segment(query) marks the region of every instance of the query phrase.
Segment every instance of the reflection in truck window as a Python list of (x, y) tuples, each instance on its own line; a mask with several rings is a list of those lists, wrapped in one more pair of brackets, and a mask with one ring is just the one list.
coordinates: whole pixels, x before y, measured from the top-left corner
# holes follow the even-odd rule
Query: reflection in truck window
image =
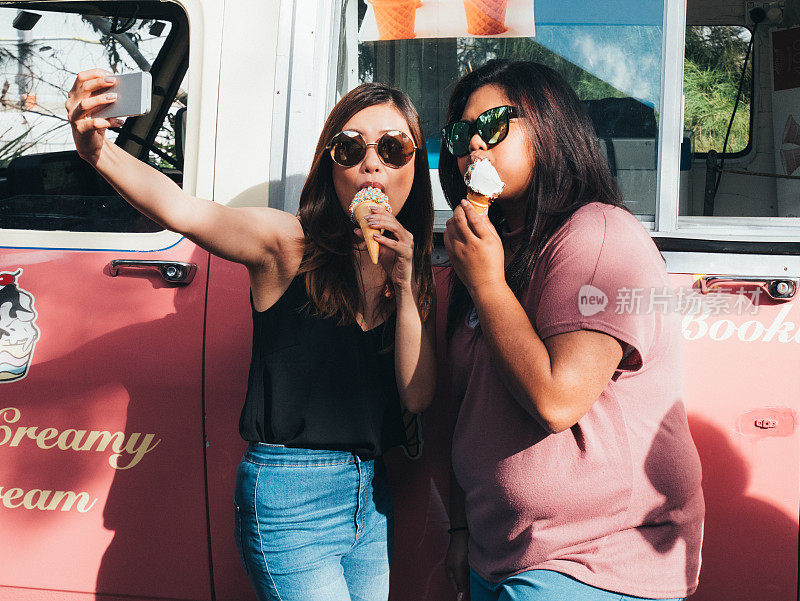
[[(174, 4), (158, 2), (139, 3), (134, 15), (126, 13), (130, 6), (112, 2), (100, 2), (92, 5), (100, 10), (89, 13), (70, 12), (67, 5), (34, 5), (35, 11), (0, 7), (0, 63), (3, 73), (0, 96), (0, 228), (15, 229), (114, 232), (151, 232), (163, 229), (133, 209), (76, 154), (63, 103), (78, 71), (99, 66), (113, 73), (150, 71), (154, 82), (152, 111), (143, 117), (129, 118), (123, 126), (110, 132), (109, 138), (132, 154), (150, 162), (178, 183), (182, 183), (182, 151), (180, 138), (187, 99), (185, 76), (188, 64), (188, 27), (185, 14)], [(76, 5), (75, 11), (86, 10), (86, 5)]]
[[(409, 92), (420, 113), (427, 139), (431, 168), (437, 169), (440, 144), (438, 132), (443, 125), (449, 91), (458, 78), (492, 58), (503, 58), (538, 61), (555, 69), (569, 82), (584, 102), (605, 150), (628, 207), (645, 220), (652, 218), (655, 208), (657, 181), (656, 171), (662, 37), (661, 4), (650, 2), (636, 14), (588, 15), (583, 23), (575, 23), (574, 12), (560, 0), (536, 0), (536, 37), (471, 37), (368, 41), (358, 41), (358, 82), (349, 77), (355, 65), (340, 64), (337, 93), (341, 94), (362, 81), (383, 81)], [(341, 44), (352, 48), (368, 9), (364, 0), (358, 0), (358, 11), (345, 12), (342, 21)], [(436, 210), (446, 210), (448, 206), (437, 201)]]

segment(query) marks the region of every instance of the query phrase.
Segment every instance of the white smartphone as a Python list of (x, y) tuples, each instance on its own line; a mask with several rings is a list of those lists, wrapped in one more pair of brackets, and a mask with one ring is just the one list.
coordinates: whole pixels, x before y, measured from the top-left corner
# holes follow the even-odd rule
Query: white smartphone
[(107, 89), (104, 93), (114, 92), (118, 94), (116, 101), (97, 110), (92, 116), (103, 118), (125, 117), (145, 114), (150, 111), (151, 103), (152, 78), (149, 72), (135, 72), (117, 75), (117, 84)]

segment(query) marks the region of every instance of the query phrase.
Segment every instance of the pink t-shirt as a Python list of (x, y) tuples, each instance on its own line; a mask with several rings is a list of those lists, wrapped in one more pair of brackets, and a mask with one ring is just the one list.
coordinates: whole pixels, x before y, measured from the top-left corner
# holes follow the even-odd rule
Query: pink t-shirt
[(583, 329), (601, 331), (621, 341), (626, 352), (618, 372), (588, 412), (570, 429), (550, 435), (515, 400), (502, 381), (480, 332), (465, 324), (454, 333), (449, 352), (455, 398), (461, 402), (453, 440), (453, 468), (465, 494), (470, 537), (470, 565), (482, 578), (495, 583), (522, 571), (541, 569), (557, 570), (589, 585), (629, 595), (654, 598), (681, 598), (695, 591), (699, 571), (704, 509), (699, 458), (690, 435), (683, 403), (681, 340), (678, 314), (665, 304), (669, 284), (664, 262), (647, 232), (634, 216), (619, 208), (595, 202), (580, 209), (552, 236), (540, 257), (522, 303), (540, 338)]

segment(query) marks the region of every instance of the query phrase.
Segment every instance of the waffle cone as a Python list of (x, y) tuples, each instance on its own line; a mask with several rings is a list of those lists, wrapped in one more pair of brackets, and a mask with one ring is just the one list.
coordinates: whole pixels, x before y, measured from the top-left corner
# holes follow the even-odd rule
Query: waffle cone
[(380, 247), (380, 244), (373, 238), (373, 234), (383, 234), (383, 229), (374, 229), (367, 224), (366, 217), (371, 213), (370, 208), (374, 206), (381, 207), (378, 203), (367, 201), (357, 204), (353, 210), (353, 216), (357, 221), (365, 240), (368, 252), (373, 264), (377, 264)]
[(467, 195), (467, 199), (472, 205), (476, 212), (481, 215), (487, 212), (492, 200), (486, 197), (471, 191), (468, 191)]
[(408, 39), (415, 37), (415, 13), (418, 6), (417, 0), (368, 0), (373, 7), (379, 34), (379, 38), (383, 40)]
[(467, 32), (474, 35), (494, 35), (506, 32), (505, 19), (507, 0), (464, 0), (464, 6), (467, 19)]

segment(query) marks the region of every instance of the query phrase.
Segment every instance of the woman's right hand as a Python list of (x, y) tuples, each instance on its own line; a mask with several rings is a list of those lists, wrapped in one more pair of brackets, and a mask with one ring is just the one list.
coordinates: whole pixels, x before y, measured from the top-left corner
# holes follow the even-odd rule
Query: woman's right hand
[(96, 163), (104, 143), (106, 129), (113, 126), (118, 126), (122, 121), (117, 119), (92, 118), (92, 113), (98, 108), (114, 102), (117, 94), (107, 91), (116, 84), (116, 77), (107, 71), (100, 69), (91, 69), (78, 74), (65, 104), (77, 151), (80, 156), (92, 164)]
[(457, 601), (468, 601), (469, 597), (469, 579), (468, 546), (469, 536), (468, 531), (457, 530), (451, 534), (450, 541), (445, 560), (445, 570), (449, 580), (456, 591), (458, 592)]

